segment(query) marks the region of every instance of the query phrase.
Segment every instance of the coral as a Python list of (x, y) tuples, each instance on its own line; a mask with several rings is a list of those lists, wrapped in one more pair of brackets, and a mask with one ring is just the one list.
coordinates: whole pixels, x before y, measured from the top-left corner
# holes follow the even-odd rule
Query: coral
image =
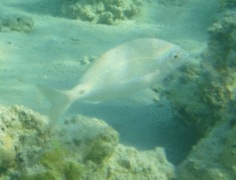
[(32, 31), (34, 24), (32, 18), (24, 16), (11, 16), (9, 17), (4, 17), (0, 19), (0, 32), (13, 31), (23, 32), (27, 33)]
[(83, 21), (87, 21), (95, 23), (104, 24), (110, 24), (108, 25), (114, 24), (118, 21), (129, 19), (136, 15), (140, 12), (140, 6), (141, 4), (139, 0), (126, 0), (128, 1), (120, 0), (100, 0), (96, 1), (92, 0), (87, 1), (85, 0), (74, 0), (66, 1), (68, 0), (63, 0), (62, 3), (62, 14), (69, 18), (74, 19), (79, 19)]

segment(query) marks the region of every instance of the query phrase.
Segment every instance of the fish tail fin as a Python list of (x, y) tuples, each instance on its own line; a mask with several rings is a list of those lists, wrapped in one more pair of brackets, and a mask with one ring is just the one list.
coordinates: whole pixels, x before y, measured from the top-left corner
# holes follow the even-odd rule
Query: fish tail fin
[(41, 85), (37, 85), (37, 87), (44, 96), (50, 101), (51, 105), (50, 111), (48, 115), (51, 122), (49, 123), (53, 123), (59, 120), (60, 118), (70, 106), (72, 104), (73, 100), (73, 99), (70, 98), (70, 95), (68, 91), (58, 90), (47, 87)]

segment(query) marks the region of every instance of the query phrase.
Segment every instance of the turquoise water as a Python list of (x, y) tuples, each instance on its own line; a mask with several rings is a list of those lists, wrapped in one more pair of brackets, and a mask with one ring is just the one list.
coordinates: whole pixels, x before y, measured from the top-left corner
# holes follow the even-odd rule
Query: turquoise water
[[(8, 107), (15, 105), (21, 105), (27, 108), (40, 113), (39, 119), (45, 119), (52, 112), (50, 98), (45, 97), (38, 89), (37, 85), (63, 90), (71, 89), (79, 84), (80, 80), (88, 69), (93, 66), (100, 56), (119, 45), (135, 39), (146, 38), (155, 38), (160, 39), (179, 47), (188, 54), (189, 60), (177, 67), (177, 63), (171, 62), (171, 66), (162, 66), (157, 78), (161, 79), (147, 87), (153, 91), (145, 98), (145, 102), (141, 101), (136, 91), (121, 98), (110, 101), (88, 103), (79, 99), (72, 104), (51, 126), (52, 120), (48, 119), (53, 136), (47, 131), (48, 125), (41, 127), (34, 126), (35, 130), (42, 128), (38, 133), (26, 134), (34, 131), (23, 125), (18, 128), (13, 125), (9, 127), (4, 119), (8, 114), (12, 119), (11, 113), (20, 114), (21, 110), (2, 111), (0, 127), (9, 129), (9, 132), (17, 131), (16, 135), (4, 130), (0, 133), (1, 140), (0, 154), (10, 158), (0, 160), (0, 179), (48, 179), (190, 179), (221, 179), (233, 179), (236, 175), (234, 168), (234, 156), (229, 154), (235, 151), (229, 148), (233, 143), (234, 136), (235, 102), (235, 37), (235, 6), (236, 2), (232, 0), (218, 1), (213, 0), (205, 1), (177, 0), (173, 1), (153, 0), (147, 1), (131, 0), (127, 1), (117, 0), (109, 1), (57, 0), (50, 2), (43, 0), (23, 0), (19, 2), (15, 0), (2, 0), (0, 4), (0, 80), (1, 106)], [(106, 61), (118, 67), (122, 51), (114, 55), (114, 59)], [(45, 145), (39, 143), (29, 144), (40, 136), (40, 132), (46, 136)], [(156, 57), (167, 60), (172, 51), (171, 47)], [(102, 78), (108, 78), (98, 71), (95, 78), (89, 73), (89, 79), (97, 78), (99, 83)], [(136, 54), (135, 47), (125, 47), (127, 60), (131, 62), (129, 54), (133, 49)], [(110, 132), (105, 124), (94, 122), (92, 127), (93, 118), (99, 119), (115, 130)], [(101, 88), (99, 84), (91, 87), (99, 87), (105, 92), (110, 87), (106, 81)], [(163, 148), (164, 155), (153, 151), (157, 147)], [(106, 72), (111, 67), (104, 63), (100, 63)], [(19, 115), (17, 119), (22, 123), (27, 116)], [(19, 138), (25, 134), (28, 140), (24, 141)], [(8, 152), (14, 151), (9, 155), (4, 155), (6, 147)], [(132, 80), (139, 79), (135, 76), (127, 76)], [(85, 118), (85, 124), (81, 123), (81, 115)], [(78, 120), (72, 120), (75, 115), (79, 115)], [(62, 164), (61, 168), (51, 161)], [(211, 152), (213, 157), (204, 157)], [(123, 82), (119, 79), (115, 79), (118, 84)], [(29, 151), (30, 147), (34, 147), (35, 151)], [(100, 125), (106, 128), (100, 131)], [(131, 149), (136, 148), (136, 155)], [(134, 70), (130, 65), (129, 72)], [(226, 144), (220, 141), (225, 138)], [(219, 138), (214, 139), (219, 132)], [(154, 94), (157, 99), (153, 102)], [(149, 74), (147, 69), (144, 74)], [(30, 113), (25, 109), (25, 114)], [(151, 103), (145, 104), (146, 100)]]

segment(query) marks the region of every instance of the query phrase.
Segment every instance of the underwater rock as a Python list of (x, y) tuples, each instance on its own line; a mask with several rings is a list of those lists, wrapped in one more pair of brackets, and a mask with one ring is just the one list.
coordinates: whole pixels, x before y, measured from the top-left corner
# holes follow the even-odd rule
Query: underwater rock
[(64, 15), (69, 18), (74, 19), (79, 19), (83, 21), (86, 21), (94, 23), (111, 25), (115, 24), (119, 21), (124, 21), (122, 20), (130, 19), (135, 16), (139, 14), (140, 10), (141, 2), (138, 0), (111, 0), (113, 1), (107, 0), (100, 0), (96, 1), (90, 0), (89, 1), (83, 0), (74, 0), (76, 1), (68, 0), (62, 0), (61, 10), (63, 15)]
[(0, 138), (0, 168), (5, 169), (11, 167), (15, 164), (16, 152), (14, 148), (13, 141), (11, 137), (7, 135), (4, 135), (4, 133), (1, 133)]
[(94, 118), (90, 118), (82, 116), (78, 116), (65, 120), (65, 122), (52, 127), (48, 125), (48, 121), (46, 117), (22, 106), (15, 106), (11, 107), (0, 107), (0, 179), (38, 180), (41, 179), (68, 179), (72, 180), (85, 179), (140, 179), (171, 179), (174, 175), (174, 168), (172, 164), (167, 161), (163, 148), (157, 148), (151, 151), (146, 151), (140, 152), (131, 147), (126, 147), (120, 144), (118, 134), (114, 129), (109, 126), (103, 121)]
[(100, 120), (93, 118), (90, 119), (82, 116), (76, 116), (72, 118), (65, 121), (66, 124), (63, 135), (63, 139), (64, 139), (66, 144), (69, 144), (68, 143), (78, 151), (80, 152), (79, 156), (81, 161), (91, 161), (95, 163), (100, 164), (104, 161), (111, 155), (118, 144), (118, 138), (119, 140), (118, 134), (115, 130), (110, 127), (104, 122)]
[(165, 6), (170, 5), (178, 5), (176, 6), (184, 5), (184, 2), (185, 4), (187, 0), (157, 0), (158, 3), (163, 5), (167, 5)]
[(236, 126), (233, 126), (231, 130), (227, 132), (227, 135), (225, 139), (224, 147), (222, 151), (222, 153), (220, 159), (221, 161), (226, 167), (229, 171), (232, 176), (232, 177), (236, 177), (236, 144), (236, 140), (235, 142), (236, 136)]
[(21, 106), (13, 106), (8, 108), (6, 107), (0, 107), (0, 155), (0, 179), (7, 177), (15, 177), (18, 172), (23, 169), (31, 165), (29, 160), (36, 158), (37, 155), (41, 153), (42, 148), (46, 142), (47, 119), (39, 114), (32, 111)]
[(9, 16), (11, 17), (6, 17), (0, 18), (0, 32), (4, 32), (13, 31), (23, 32), (27, 33), (32, 31), (34, 24), (34, 20), (33, 22), (32, 18), (24, 16)]
[(175, 111), (175, 118), (186, 124), (189, 124), (195, 126), (200, 137), (202, 137), (218, 122), (227, 120), (229, 115), (234, 111), (232, 104), (235, 104), (236, 90), (236, 45), (236, 13), (232, 11), (228, 11), (208, 29), (209, 34), (208, 47), (197, 60), (198, 62), (200, 59), (200, 63), (189, 63), (182, 67), (179, 72), (175, 73), (167, 78), (164, 83), (168, 85), (164, 89), (163, 93), (170, 101)]
[[(166, 78), (165, 83), (167, 86), (163, 89), (163, 93), (170, 101), (175, 111), (174, 118), (186, 124), (196, 127), (200, 140), (192, 149), (188, 156), (177, 169), (177, 179), (186, 180), (225, 179), (235, 179), (236, 175), (235, 166), (236, 159), (235, 142), (235, 137), (236, 133), (235, 124), (236, 92), (236, 57), (235, 59), (236, 45), (236, 13), (233, 11), (227, 11), (208, 29), (209, 37), (207, 49), (198, 57), (199, 63), (192, 62), (181, 67), (179, 71)], [(231, 121), (232, 117), (234, 121)]]
[(197, 145), (194, 146), (192, 151), (186, 159), (177, 169), (177, 175), (178, 179), (185, 180), (203, 180), (208, 179), (221, 180), (223, 179), (228, 180), (236, 178), (235, 164), (236, 166), (236, 150), (235, 146), (236, 128), (229, 127), (229, 122), (223, 122), (214, 127), (211, 132), (209, 132), (207, 137), (200, 140)]
[(118, 143), (118, 133), (114, 129), (109, 126), (103, 121), (93, 118), (88, 119), (88, 118), (81, 116), (76, 116), (76, 117), (69, 119), (65, 121), (66, 124), (64, 133), (60, 134), (64, 137), (65, 144), (70, 144), (71, 149), (73, 146), (75, 150), (80, 153), (76, 156), (79, 160), (79, 161), (84, 163), (86, 171), (84, 171), (83, 178), (86, 179), (147, 179), (145, 178), (154, 179), (169, 179), (174, 176), (174, 168), (172, 164), (167, 161), (163, 148), (157, 148), (151, 151), (138, 152), (135, 148), (130, 147), (126, 147)]
[(220, 0), (222, 10), (223, 9), (232, 8), (236, 8), (236, 0)]
[(208, 49), (205, 53), (204, 55), (206, 59), (210, 58), (213, 63), (214, 67), (218, 70), (225, 71), (223, 70), (228, 71), (227, 67), (228, 68), (232, 68), (232, 67), (236, 68), (236, 20), (235, 22), (236, 16), (236, 12), (234, 11), (229, 10), (224, 13), (223, 14), (222, 18), (221, 18), (214, 23), (213, 24), (208, 30), (210, 37), (208, 45)]
[(161, 179), (165, 180), (170, 179), (174, 177), (174, 169), (173, 165), (166, 160), (165, 155), (163, 148), (156, 148), (155, 150), (149, 151), (140, 152), (135, 149), (131, 147), (127, 147), (120, 145), (118, 145), (113, 154), (103, 165), (96, 169), (97, 173), (93, 173), (94, 169), (90, 167), (85, 179), (143, 179)]
[(82, 65), (86, 65), (90, 64), (95, 60), (98, 58), (95, 56), (83, 56), (80, 60), (79, 58), (79, 63)]
[(226, 110), (228, 106), (229, 101), (232, 100), (232, 91), (229, 87), (224, 84), (227, 82), (221, 82), (222, 78), (217, 78), (220, 76), (214, 71), (205, 71), (211, 67), (204, 66), (206, 69), (202, 69), (200, 64), (189, 63), (182, 67), (179, 72), (176, 72), (167, 78), (165, 81), (166, 86), (163, 89), (163, 95), (168, 98), (174, 110), (174, 118), (179, 121), (187, 125), (194, 126), (196, 130), (199, 137), (203, 137), (216, 123), (225, 119), (228, 113)]

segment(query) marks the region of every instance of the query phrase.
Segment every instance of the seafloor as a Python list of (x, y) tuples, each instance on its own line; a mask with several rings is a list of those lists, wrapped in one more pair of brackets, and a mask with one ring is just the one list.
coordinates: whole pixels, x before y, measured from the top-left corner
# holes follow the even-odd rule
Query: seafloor
[[(236, 102), (235, 97), (236, 80), (235, 76), (236, 64), (236, 0), (211, 0), (207, 1), (179, 0), (172, 1), (156, 0), (143, 1), (137, 0), (100, 0), (96, 1), (76, 0), (57, 0), (53, 1), (41, 0), (9, 0), (1, 0), (0, 5), (0, 106), (0, 179), (6, 180), (11, 179), (34, 180), (43, 179), (47, 180), (107, 179), (128, 180), (137, 179), (144, 180), (148, 179), (211, 180), (232, 180), (236, 178), (236, 161), (235, 138), (236, 134), (235, 117)], [(38, 90), (35, 85), (39, 84), (60, 89), (69, 89), (76, 85), (84, 71), (95, 59), (108, 50), (119, 44), (133, 39), (146, 37), (162, 39), (178, 45), (188, 52), (192, 60), (166, 78), (162, 84), (157, 84), (151, 89), (158, 94), (158, 101), (150, 105), (141, 105), (135, 107), (124, 104), (103, 103), (99, 104), (88, 104), (77, 101), (62, 118), (59, 122), (50, 127), (47, 115), (51, 105)]]

